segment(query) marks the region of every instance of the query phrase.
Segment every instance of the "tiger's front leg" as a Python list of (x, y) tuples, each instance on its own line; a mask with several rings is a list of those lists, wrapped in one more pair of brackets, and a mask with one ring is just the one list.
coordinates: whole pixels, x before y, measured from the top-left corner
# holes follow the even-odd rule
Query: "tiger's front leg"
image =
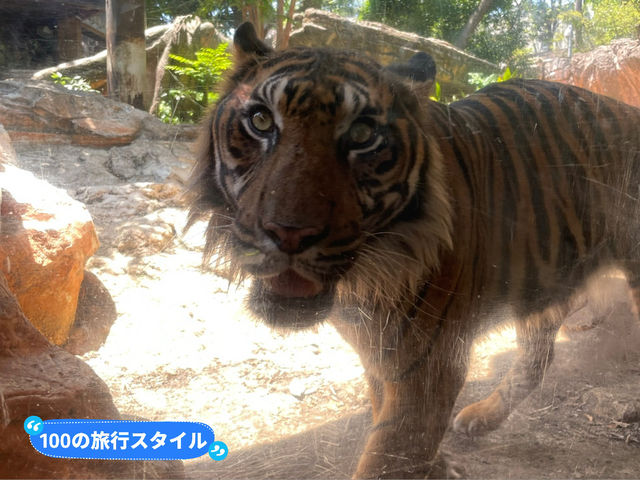
[[(378, 405), (374, 414), (374, 421), (364, 450), (353, 478), (461, 478), (464, 474), (462, 467), (446, 460), (437, 449), (448, 427), (453, 406), (465, 379), (466, 373), (465, 346), (451, 344), (442, 338), (439, 342), (430, 349), (424, 358), (417, 359), (395, 379), (375, 380), (382, 388), (376, 398)], [(448, 338), (454, 342), (456, 337)]]
[(453, 428), (458, 432), (473, 436), (483, 435), (492, 430), (497, 429), (500, 425), (510, 414), (540, 383), (548, 366), (553, 361), (555, 337), (568, 311), (568, 305), (557, 305), (549, 308), (542, 312), (517, 321), (516, 328), (519, 349), (517, 359), (495, 390), (486, 398), (465, 407), (454, 419)]

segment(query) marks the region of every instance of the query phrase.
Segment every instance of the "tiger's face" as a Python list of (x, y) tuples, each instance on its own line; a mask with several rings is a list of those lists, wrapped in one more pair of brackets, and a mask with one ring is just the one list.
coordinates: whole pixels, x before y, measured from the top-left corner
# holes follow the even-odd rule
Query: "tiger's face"
[[(398, 72), (407, 65), (387, 70), (364, 56), (323, 49), (298, 49), (275, 53), (258, 41), (252, 29), (242, 26), (234, 39), (241, 62), (210, 118), (203, 152), (195, 175), (196, 213), (212, 208), (208, 246), (221, 252), (236, 274), (250, 274), (253, 278), (249, 302), (250, 309), (272, 326), (295, 328), (310, 326), (324, 319), (331, 310), (340, 281), (359, 260), (361, 249), (380, 232), (423, 207), (419, 184), (427, 167), (418, 98)], [(414, 61), (407, 79), (431, 81), (431, 64)]]

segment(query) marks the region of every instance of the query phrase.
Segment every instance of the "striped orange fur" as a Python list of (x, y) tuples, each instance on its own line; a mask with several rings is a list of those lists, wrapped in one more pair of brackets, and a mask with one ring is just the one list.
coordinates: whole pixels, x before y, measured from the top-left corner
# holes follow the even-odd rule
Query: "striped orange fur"
[(438, 446), (451, 421), (452, 408), (465, 379), (470, 345), (478, 333), (493, 325), (492, 309), (509, 304), (517, 316), (520, 355), (500, 385), (488, 398), (464, 409), (453, 421), (454, 429), (476, 435), (496, 428), (537, 384), (553, 355), (554, 339), (570, 300), (592, 274), (614, 265), (626, 271), (635, 301), (640, 300), (640, 201), (640, 110), (575, 87), (534, 80), (515, 80), (493, 85), (447, 106), (427, 99), (436, 72), (431, 58), (420, 53), (409, 62), (384, 68), (361, 53), (303, 48), (274, 52), (256, 38), (252, 28), (245, 24), (237, 30), (238, 65), (205, 125), (201, 153), (193, 176), (191, 221), (210, 214), (206, 253), (224, 263), (235, 278), (253, 278), (248, 307), (268, 324), (281, 329), (304, 328), (328, 319), (360, 355), (372, 392), (373, 426), (354, 478), (413, 478), (459, 476), (462, 470), (439, 455)]

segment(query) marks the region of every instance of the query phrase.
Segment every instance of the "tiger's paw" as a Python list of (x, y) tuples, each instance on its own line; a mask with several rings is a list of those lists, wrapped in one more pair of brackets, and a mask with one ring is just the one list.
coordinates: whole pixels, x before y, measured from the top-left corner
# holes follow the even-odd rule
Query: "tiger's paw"
[(454, 431), (471, 436), (480, 436), (498, 428), (501, 423), (507, 418), (510, 412), (507, 408), (501, 396), (498, 392), (493, 392), (490, 396), (480, 401), (467, 406), (463, 410), (458, 413), (453, 422), (453, 427)]

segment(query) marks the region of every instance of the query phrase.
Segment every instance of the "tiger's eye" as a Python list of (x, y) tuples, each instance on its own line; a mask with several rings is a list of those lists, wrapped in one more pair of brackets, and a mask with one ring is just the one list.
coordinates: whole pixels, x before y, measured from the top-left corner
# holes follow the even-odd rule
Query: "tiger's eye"
[(357, 144), (361, 144), (366, 142), (370, 140), (374, 132), (373, 128), (365, 123), (361, 122), (357, 122), (352, 125), (349, 131), (349, 137), (351, 141)]
[(272, 130), (274, 125), (274, 121), (272, 115), (267, 111), (263, 110), (259, 110), (251, 115), (251, 122), (254, 128), (260, 132), (268, 132)]

